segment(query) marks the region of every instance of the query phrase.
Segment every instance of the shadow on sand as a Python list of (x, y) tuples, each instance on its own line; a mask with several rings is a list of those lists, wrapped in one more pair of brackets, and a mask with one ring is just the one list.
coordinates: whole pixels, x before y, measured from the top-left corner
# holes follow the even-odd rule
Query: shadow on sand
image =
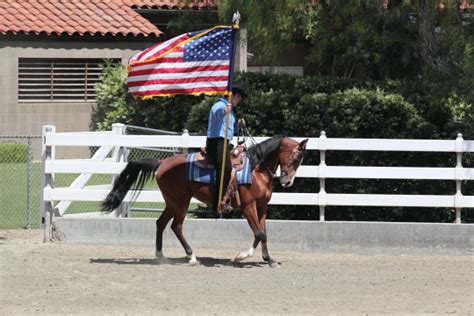
[[(188, 257), (183, 257), (179, 258), (160, 258), (162, 259), (155, 258), (151, 259), (143, 258), (104, 258), (90, 259), (90, 263), (97, 264), (121, 264), (125, 265), (129, 264), (136, 265), (181, 265), (185, 266), (188, 265)], [(199, 266), (209, 267), (213, 267), (228, 266), (238, 268), (267, 267), (269, 264), (265, 262), (237, 262), (230, 259), (215, 258), (207, 257), (196, 257), (199, 262)]]

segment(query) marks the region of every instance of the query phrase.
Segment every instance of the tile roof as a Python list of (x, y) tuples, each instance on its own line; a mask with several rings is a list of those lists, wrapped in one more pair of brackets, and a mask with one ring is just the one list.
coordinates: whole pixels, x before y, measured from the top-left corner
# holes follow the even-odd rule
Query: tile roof
[(181, 9), (186, 8), (190, 9), (217, 8), (218, 0), (196, 0), (192, 1), (180, 0), (123, 0), (131, 6), (135, 8), (146, 9)]
[[(158, 36), (163, 33), (149, 21), (134, 11), (128, 2), (138, 2), (140, 1), (122, 0), (96, 1), (88, 0), (27, 0), (23, 1), (13, 0), (2, 0), (0, 4), (0, 34), (13, 33), (59, 35), (65, 34), (72, 35), (103, 35), (126, 36)], [(154, 1), (158, 2), (175, 2), (173, 1)], [(153, 1), (142, 1), (147, 3)]]

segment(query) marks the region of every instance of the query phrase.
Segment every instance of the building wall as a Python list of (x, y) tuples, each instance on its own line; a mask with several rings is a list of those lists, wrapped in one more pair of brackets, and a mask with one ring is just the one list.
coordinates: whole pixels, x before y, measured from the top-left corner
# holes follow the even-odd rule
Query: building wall
[[(46, 36), (0, 36), (0, 135), (23, 135), (28, 134), (39, 135), (43, 125), (48, 124), (55, 125), (58, 132), (75, 131), (88, 131), (94, 102), (72, 102), (63, 103), (55, 102), (18, 102), (18, 70), (20, 58), (108, 58), (121, 59), (123, 64), (127, 63), (128, 59), (137, 52), (156, 44), (157, 40), (145, 41), (141, 39), (136, 41), (124, 40), (115, 37), (93, 38), (86, 39), (79, 36), (73, 40), (63, 37), (54, 39)], [(304, 54), (305, 48), (298, 46), (288, 51), (282, 59), (281, 66), (270, 68), (250, 63), (247, 69), (247, 44), (245, 30), (241, 30), (241, 37), (236, 50), (236, 57), (234, 67), (234, 71), (253, 71), (260, 72), (264, 71), (283, 72), (302, 75), (303, 69), (301, 63), (304, 59), (300, 55)]]
[[(249, 58), (247, 67), (247, 71), (251, 72), (272, 73), (283, 73), (300, 76), (304, 74), (304, 66), (306, 62), (306, 56), (308, 55), (309, 51), (308, 43), (304, 42), (297, 42), (291, 47), (282, 53), (278, 61), (278, 66), (270, 66), (257, 64), (252, 57)], [(250, 57), (251, 56), (259, 53), (258, 52), (251, 53)]]
[(154, 42), (135, 42), (97, 41), (52, 41), (48, 40), (40, 41), (33, 41), (5, 40), (0, 38), (0, 135), (8, 135), (29, 134), (40, 135), (42, 125), (49, 124), (55, 125), (58, 131), (88, 131), (93, 103), (76, 102), (58, 103), (18, 102), (18, 68), (19, 58), (114, 58), (121, 59), (124, 65), (133, 54), (156, 43)]

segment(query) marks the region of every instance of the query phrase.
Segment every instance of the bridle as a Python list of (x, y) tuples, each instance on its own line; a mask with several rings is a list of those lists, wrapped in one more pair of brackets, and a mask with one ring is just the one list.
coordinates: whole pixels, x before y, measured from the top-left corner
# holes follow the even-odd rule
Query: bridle
[[(237, 137), (237, 143), (243, 146), (247, 149), (246, 139), (249, 139), (252, 145), (256, 145), (257, 143), (251, 134), (247, 126), (242, 126), (244, 127), (240, 128)], [(286, 165), (286, 169), (287, 171), (292, 164), (293, 166), (293, 161), (298, 160), (296, 170), (301, 163), (303, 159), (305, 154), (305, 150), (294, 149), (291, 153)], [(264, 170), (269, 174), (271, 179), (277, 179), (282, 177), (287, 176), (287, 172), (282, 169), (279, 177), (275, 175), (277, 174), (271, 170), (267, 165)], [(246, 150), (247, 154), (249, 152)]]
[[(291, 154), (286, 165), (286, 169), (287, 171), (292, 164), (293, 166), (293, 161), (298, 160), (297, 167), (294, 169), (297, 169), (301, 163), (304, 157), (305, 150), (302, 150), (294, 149)], [(276, 179), (284, 177), (288, 175), (286, 171), (281, 168), (280, 176), (276, 176), (276, 174), (271, 171), (267, 165), (266, 170), (270, 175), (272, 179)], [(298, 157), (300, 158), (294, 158), (296, 157), (294, 156)]]
[[(306, 150), (302, 150), (294, 149), (291, 153), (286, 165), (286, 170), (287, 170), (293, 165), (294, 167), (294, 161), (297, 161), (296, 168), (294, 169), (297, 169), (300, 165), (301, 164), (304, 157), (305, 151)], [(288, 175), (287, 172), (282, 169), (284, 168), (282, 168), (280, 177), (284, 177)]]

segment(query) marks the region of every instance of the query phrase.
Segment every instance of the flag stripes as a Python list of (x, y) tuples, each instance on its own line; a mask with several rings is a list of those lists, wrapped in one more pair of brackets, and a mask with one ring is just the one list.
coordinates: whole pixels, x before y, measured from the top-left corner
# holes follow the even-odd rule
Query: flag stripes
[(156, 96), (165, 96), (177, 94), (227, 94), (231, 69), (232, 50), (234, 37), (232, 27), (222, 26), (204, 31), (184, 34), (149, 48), (137, 54), (130, 59), (127, 83), (130, 92), (133, 96), (146, 99)]

